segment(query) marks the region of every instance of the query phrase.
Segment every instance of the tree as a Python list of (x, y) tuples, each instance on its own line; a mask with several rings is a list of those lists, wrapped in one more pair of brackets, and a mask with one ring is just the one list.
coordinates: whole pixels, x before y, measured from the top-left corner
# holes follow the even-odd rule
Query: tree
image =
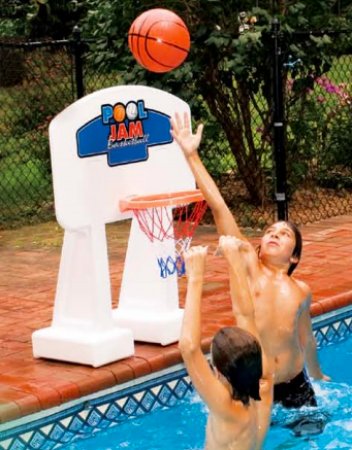
[(78, 2), (74, 0), (31, 0), (30, 4), (30, 8), (27, 14), (27, 23), (28, 35), (30, 39), (47, 38), (59, 39), (68, 38), (72, 35), (73, 28), (86, 12), (84, 2), (78, 4)]
[[(267, 187), (265, 173), (269, 165), (267, 156), (271, 148), (270, 135), (272, 128), (272, 94), (271, 90), (272, 68), (272, 38), (270, 30), (273, 17), (278, 17), (281, 23), (281, 42), (284, 59), (301, 60), (303, 65), (295, 67), (291, 75), (294, 79), (294, 88), (287, 109), (295, 104), (313, 80), (328, 70), (337, 47), (327, 35), (316, 36), (307, 34), (294, 35), (294, 30), (306, 31), (347, 25), (345, 17), (340, 11), (338, 15), (332, 13), (336, 0), (287, 1), (209, 0), (165, 0), (161, 6), (159, 1), (113, 0), (86, 0), (85, 4), (88, 12), (83, 22), (85, 35), (96, 38), (90, 49), (90, 60), (106, 70), (115, 70), (120, 73), (122, 82), (131, 83), (145, 83), (168, 90), (190, 102), (194, 117), (217, 122), (227, 141), (252, 201), (257, 204), (264, 200)], [(154, 7), (163, 7), (173, 10), (181, 16), (189, 28), (192, 39), (191, 51), (187, 60), (179, 69), (163, 75), (150, 73), (139, 67), (132, 58), (127, 45), (127, 33), (132, 22), (139, 13)], [(220, 132), (214, 127), (209, 127), (215, 134), (210, 137), (212, 142), (219, 140)]]
[(71, 36), (73, 27), (86, 12), (84, 2), (79, 4), (74, 0), (6, 0), (0, 0), (0, 35), (8, 37), (13, 36), (25, 37), (29, 39), (51, 38), (55, 39), (59, 39)]

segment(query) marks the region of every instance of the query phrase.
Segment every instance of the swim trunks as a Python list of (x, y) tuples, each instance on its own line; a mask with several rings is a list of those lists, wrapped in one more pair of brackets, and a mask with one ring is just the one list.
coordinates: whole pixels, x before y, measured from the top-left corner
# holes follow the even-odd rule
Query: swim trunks
[(317, 406), (317, 402), (313, 388), (304, 370), (291, 380), (287, 382), (281, 383), (274, 385), (274, 403), (279, 403), (283, 406), (287, 408), (299, 408), (303, 406)]

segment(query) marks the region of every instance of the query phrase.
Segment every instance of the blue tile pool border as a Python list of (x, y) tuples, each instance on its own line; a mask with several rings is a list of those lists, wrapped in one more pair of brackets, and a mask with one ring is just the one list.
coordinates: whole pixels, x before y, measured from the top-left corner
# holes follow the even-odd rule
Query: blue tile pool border
[(312, 321), (314, 334), (317, 342), (317, 346), (321, 347), (345, 340), (347, 338), (352, 334), (352, 305), (315, 317)]
[[(0, 425), (0, 450), (48, 450), (60, 448), (76, 440), (87, 438), (102, 430), (113, 427), (124, 421), (159, 409), (172, 407), (181, 401), (192, 389), (192, 384), (182, 364), (170, 368), (115, 387), (42, 412)], [(347, 339), (352, 333), (352, 306), (348, 306), (313, 319), (313, 329), (319, 348)]]

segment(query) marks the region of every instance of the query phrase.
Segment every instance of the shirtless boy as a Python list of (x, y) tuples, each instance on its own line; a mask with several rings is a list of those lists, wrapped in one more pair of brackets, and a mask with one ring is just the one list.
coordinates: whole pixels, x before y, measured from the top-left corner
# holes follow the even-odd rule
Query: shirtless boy
[(220, 240), (220, 244), (223, 254), (228, 261), (233, 309), (238, 326), (221, 328), (214, 336), (211, 347), (212, 371), (201, 349), (201, 298), (207, 247), (192, 247), (185, 255), (186, 274), (188, 279), (185, 310), (179, 346), (188, 372), (196, 389), (209, 408), (209, 413), (206, 432), (206, 450), (260, 450), (270, 423), (273, 381), (264, 354), (262, 356), (261, 346), (254, 319), (254, 310), (246, 276), (241, 259), (239, 240), (233, 237), (222, 236)]
[(186, 113), (182, 118), (177, 113), (172, 122), (172, 135), (181, 148), (195, 177), (197, 183), (212, 211), (219, 235), (228, 235), (233, 236), (248, 244), (243, 246), (242, 255), (254, 303), (256, 325), (258, 330), (263, 348), (269, 360), (269, 364), (274, 370), (275, 381), (274, 400), (286, 407), (316, 406), (316, 400), (313, 389), (304, 369), (306, 364), (309, 375), (315, 379), (330, 380), (322, 372), (318, 362), (315, 339), (313, 335), (310, 315), (311, 291), (305, 283), (290, 276), (300, 260), (302, 242), (300, 232), (292, 223), (281, 221), (275, 223), (265, 230), (258, 253), (242, 233), (213, 180), (202, 163), (197, 151), (201, 140), (203, 125), (199, 125), (196, 134), (193, 134), (190, 125), (190, 119)]

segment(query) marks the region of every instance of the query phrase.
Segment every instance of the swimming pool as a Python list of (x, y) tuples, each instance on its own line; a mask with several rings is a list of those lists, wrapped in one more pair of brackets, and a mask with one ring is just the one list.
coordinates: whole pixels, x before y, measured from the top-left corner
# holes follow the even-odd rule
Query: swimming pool
[[(299, 418), (312, 416), (312, 408), (303, 408), (298, 411), (288, 411), (276, 406), (272, 417), (275, 423), (269, 432), (264, 449), (269, 450), (288, 448), (293, 449), (319, 449), (352, 448), (352, 370), (348, 375), (343, 368), (352, 367), (352, 337), (345, 342), (321, 349), (320, 354), (323, 369), (331, 376), (334, 381), (330, 383), (316, 382), (314, 384), (318, 399), (318, 408), (314, 410), (314, 415), (317, 419), (327, 421), (324, 432), (319, 435), (307, 435), (307, 428), (301, 423), (300, 429), (304, 435), (300, 439), (296, 437), (288, 426)], [(167, 450), (204, 449), (204, 432), (206, 421), (207, 412), (202, 402), (196, 394), (190, 393), (178, 407), (152, 413), (145, 417), (140, 417), (126, 422), (118, 427), (102, 432), (97, 437), (81, 441), (65, 447), (69, 450), (114, 450), (126, 448), (130, 450)]]
[[(206, 411), (204, 405), (192, 391), (189, 379), (181, 364), (170, 370), (165, 370), (151, 376), (144, 377), (139, 384), (122, 385), (95, 395), (72, 402), (63, 409), (47, 410), (42, 415), (38, 414), (32, 420), (9, 427), (0, 426), (0, 450), (27, 450), (31, 449), (47, 450), (58, 448), (69, 450), (113, 450), (126, 448), (130, 450), (179, 450), (203, 448), (204, 430), (206, 419)], [(273, 420), (275, 424), (270, 430), (265, 449), (319, 449), (352, 448), (352, 439), (349, 435), (352, 428), (352, 368), (352, 306), (315, 319), (314, 328), (324, 371), (334, 379), (332, 383), (314, 383), (318, 396), (318, 408), (315, 413), (330, 417), (322, 435), (294, 437), (291, 431), (283, 426), (291, 423), (297, 417), (278, 408), (274, 409)]]

